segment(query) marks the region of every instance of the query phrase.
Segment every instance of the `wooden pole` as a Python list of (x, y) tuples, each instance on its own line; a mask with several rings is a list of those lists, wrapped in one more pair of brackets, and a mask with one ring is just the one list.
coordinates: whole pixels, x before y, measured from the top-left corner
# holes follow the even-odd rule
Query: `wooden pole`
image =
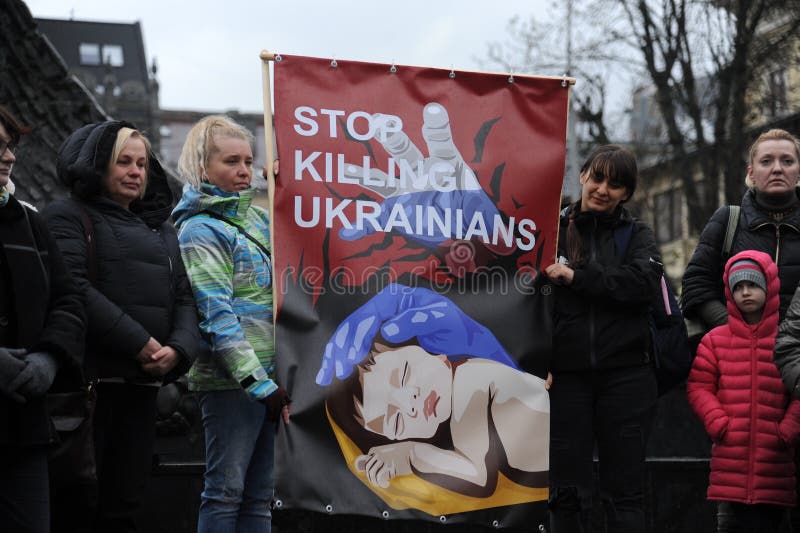
[(275, 55), (264, 49), (260, 54), (262, 62), (262, 78), (264, 109), (264, 133), (266, 160), (266, 176), (268, 187), (268, 199), (270, 218), (270, 228), (271, 236), (270, 241), (273, 260), (273, 284), (274, 282), (274, 260), (275, 256), (274, 243), (274, 206), (275, 176), (273, 170), (275, 159), (273, 140), (274, 136), (273, 119), (271, 97), (272, 99), (269, 72), (269, 62), (275, 60)]

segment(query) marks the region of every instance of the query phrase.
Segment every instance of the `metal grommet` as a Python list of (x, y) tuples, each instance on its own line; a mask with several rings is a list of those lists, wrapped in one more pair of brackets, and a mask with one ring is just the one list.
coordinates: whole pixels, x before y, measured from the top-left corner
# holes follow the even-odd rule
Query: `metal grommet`
[(456, 75), (454, 70), (452, 68), (449, 74), (449, 78), (451, 79), (455, 79)]
[(538, 528), (538, 531), (543, 532), (545, 532), (545, 526), (542, 524), (540, 524)]
[(282, 508), (283, 504), (282, 500), (278, 499), (274, 501), (274, 507), (280, 509), (278, 508)]
[(384, 519), (388, 519), (389, 517), (389, 512), (386, 510), (384, 510), (381, 514)]
[(329, 504), (325, 506), (325, 511), (330, 514), (331, 513), (333, 512), (333, 506), (330, 504)]
[(447, 522), (447, 517), (445, 515), (441, 515), (439, 518), (439, 521), (443, 524)]
[(508, 83), (514, 83), (514, 77), (513, 72), (509, 75), (508, 79)]
[(562, 77), (561, 87), (566, 87), (568, 86), (567, 75), (565, 72)]
[(397, 68), (393, 63), (390, 68), (390, 73), (392, 73), (393, 74), (397, 72)]
[(282, 61), (282, 58), (280, 54), (276, 54), (274, 59), (277, 63), (278, 62)]
[(338, 61), (337, 63), (336, 59), (332, 59), (330, 66), (333, 68), (337, 68), (338, 66)]
[(499, 520), (494, 520), (492, 523), (492, 527), (497, 528), (495, 529), (500, 528), (500, 524)]

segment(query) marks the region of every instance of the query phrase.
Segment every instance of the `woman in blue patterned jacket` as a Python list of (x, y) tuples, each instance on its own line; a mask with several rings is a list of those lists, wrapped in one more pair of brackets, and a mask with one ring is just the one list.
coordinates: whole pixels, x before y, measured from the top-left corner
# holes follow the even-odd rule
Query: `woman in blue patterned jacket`
[(272, 293), (272, 264), (269, 249), (269, 219), (266, 211), (252, 204), (255, 192), (252, 188), (252, 136), (246, 129), (224, 116), (209, 116), (199, 121), (189, 132), (179, 162), (179, 169), (186, 182), (182, 198), (174, 212), (182, 255), (198, 306), (201, 333), (207, 348), (192, 367), (189, 376), (189, 388), (199, 392), (206, 443), (206, 471), (198, 527), (199, 532), (269, 532), (271, 523), (270, 504), (273, 493), (274, 438), (278, 419), (289, 420), (288, 393), (274, 381), (274, 349)]

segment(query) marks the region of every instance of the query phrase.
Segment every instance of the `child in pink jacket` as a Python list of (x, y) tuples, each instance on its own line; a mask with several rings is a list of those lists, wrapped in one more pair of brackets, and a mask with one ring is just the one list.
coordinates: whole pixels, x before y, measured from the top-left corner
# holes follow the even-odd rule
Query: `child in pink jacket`
[(717, 514), (718, 532), (776, 532), (786, 508), (794, 506), (796, 501), (795, 482), (794, 447), (800, 438), (800, 401), (791, 401), (773, 359), (773, 351), (778, 324), (779, 290), (780, 284), (776, 265), (766, 253), (749, 250), (733, 256), (727, 263), (724, 275), (729, 320), (727, 324), (715, 328), (702, 338), (687, 384), (688, 401), (713, 441), (708, 499), (719, 501)]

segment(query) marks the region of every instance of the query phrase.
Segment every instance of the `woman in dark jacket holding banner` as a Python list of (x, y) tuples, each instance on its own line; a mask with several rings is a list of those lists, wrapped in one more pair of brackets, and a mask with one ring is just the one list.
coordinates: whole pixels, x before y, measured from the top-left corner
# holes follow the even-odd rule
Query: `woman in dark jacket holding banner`
[(47, 447), (56, 439), (46, 410), (45, 395), (56, 378), (77, 379), (83, 347), (84, 317), (81, 295), (64, 265), (59, 251), (44, 222), (34, 210), (24, 206), (9, 193), (9, 177), (16, 158), (14, 152), (24, 129), (4, 107), (0, 106), (0, 528), (6, 531), (46, 533), (49, 529)]
[[(98, 475), (98, 508), (94, 526), (97, 531), (135, 532), (135, 518), (151, 469), (155, 437), (156, 397), (160, 384), (187, 371), (195, 355), (198, 341), (196, 309), (179, 253), (176, 232), (168, 220), (173, 204), (167, 179), (146, 138), (126, 122), (111, 121), (86, 125), (72, 133), (61, 147), (58, 162), (59, 178), (72, 190), (72, 198), (51, 203), (44, 214), (74, 276), (86, 298), (88, 329), (85, 367), (88, 376), (98, 379), (94, 425)], [(85, 510), (75, 510), (78, 521)]]
[(635, 219), (620, 205), (632, 196), (636, 187), (638, 170), (634, 156), (622, 147), (608, 145), (597, 148), (584, 163), (580, 173), (581, 199), (561, 212), (557, 263), (547, 267), (544, 272), (556, 285), (551, 397), (550, 530), (555, 533), (590, 531), (593, 451), (596, 443), (600, 462), (600, 491), (604, 499), (609, 533), (645, 531), (644, 502), (645, 446), (648, 421), (658, 396), (648, 321), (648, 307), (655, 297), (662, 269), (651, 228)]

